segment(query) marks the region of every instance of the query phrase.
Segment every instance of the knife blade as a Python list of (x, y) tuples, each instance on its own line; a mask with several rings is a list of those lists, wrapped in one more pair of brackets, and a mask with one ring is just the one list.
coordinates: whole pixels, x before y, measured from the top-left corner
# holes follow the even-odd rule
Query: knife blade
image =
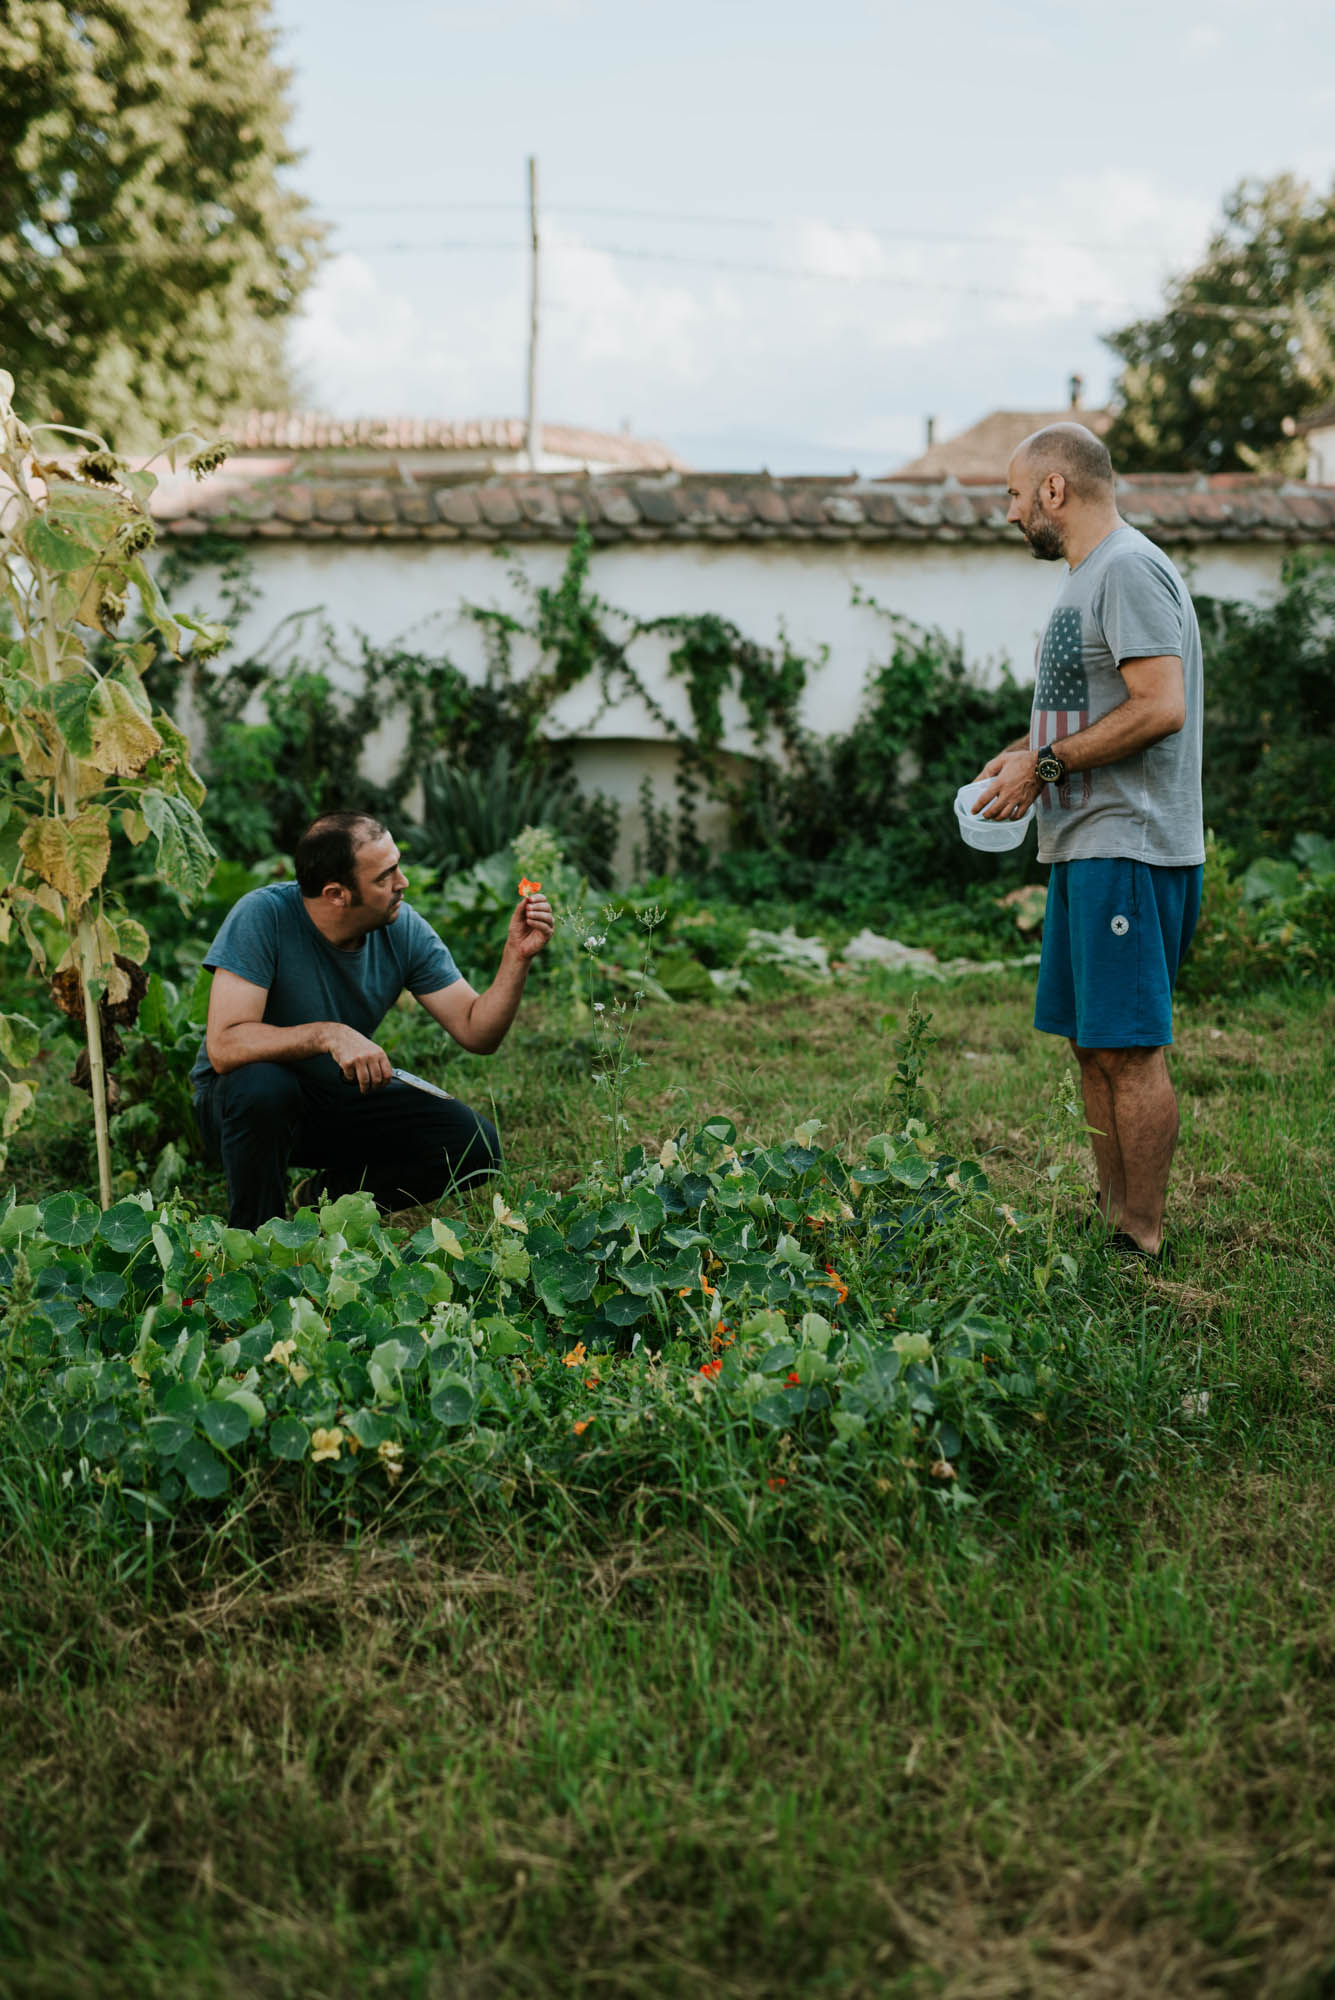
[(421, 1077), (398, 1066), (391, 1066), (392, 1078), (431, 1096), (446, 1101), (453, 1101), (450, 1093)]

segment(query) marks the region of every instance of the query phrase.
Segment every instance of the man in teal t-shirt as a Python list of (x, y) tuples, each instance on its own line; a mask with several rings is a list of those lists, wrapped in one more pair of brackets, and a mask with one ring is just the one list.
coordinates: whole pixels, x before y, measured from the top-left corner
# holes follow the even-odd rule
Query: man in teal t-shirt
[(436, 1098), (392, 1077), (389, 1058), (373, 1036), (401, 992), (410, 991), (462, 1048), (486, 1055), (499, 1047), (518, 1010), (530, 964), (553, 934), (554, 914), (540, 892), (525, 896), (512, 915), (500, 969), (485, 993), (474, 991), (431, 926), (403, 900), (407, 885), (392, 835), (366, 814), (336, 811), (317, 818), (296, 846), (295, 880), (249, 892), (228, 915), (204, 960), (213, 977), (205, 1039), (192, 1073), (196, 1112), (207, 1153), (224, 1165), (232, 1226), (251, 1228), (285, 1210), (289, 1163), (313, 1168), (321, 1191), (333, 1196), (364, 1185), (386, 1209), (435, 1200), (448, 1187), (485, 1177), (499, 1166), (499, 1144), (493, 1124), (454, 1099)]

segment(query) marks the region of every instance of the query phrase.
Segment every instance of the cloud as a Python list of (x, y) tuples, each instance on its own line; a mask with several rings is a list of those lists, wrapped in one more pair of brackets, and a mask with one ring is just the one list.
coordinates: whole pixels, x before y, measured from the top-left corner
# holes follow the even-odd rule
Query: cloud
[[(885, 469), (887, 446), (917, 449), (924, 411), (937, 411), (943, 431), (999, 405), (1045, 407), (1060, 400), (1068, 373), (1079, 370), (1097, 397), (1111, 370), (1098, 333), (1156, 305), (1165, 273), (1195, 261), (1215, 216), (1213, 204), (1167, 193), (1147, 175), (1114, 169), (1057, 181), (1043, 197), (974, 213), (969, 240), (898, 238), (826, 217), (793, 217), (779, 227), (732, 238), (681, 229), (670, 239), (683, 263), (626, 256), (664, 241), (629, 218), (579, 229), (549, 225), (544, 236), (539, 410), (551, 419), (691, 441), (694, 460), (811, 468), (824, 448), (832, 469)], [(419, 258), (337, 256), (315, 284), (292, 347), (316, 402), (340, 414), (500, 415), (522, 408), (528, 313), (524, 259), (423, 249)]]

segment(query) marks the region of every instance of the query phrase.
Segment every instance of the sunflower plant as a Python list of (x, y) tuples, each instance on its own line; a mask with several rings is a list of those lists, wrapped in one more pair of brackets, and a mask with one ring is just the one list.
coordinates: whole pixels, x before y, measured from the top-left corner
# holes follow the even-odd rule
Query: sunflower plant
[[(222, 463), (226, 447), (189, 434), (173, 438), (143, 466), (130, 467), (96, 434), (64, 426), (23, 424), (13, 411), (14, 379), (0, 370), (0, 586), (5, 608), (0, 636), (0, 945), (17, 935), (61, 1007), (84, 1022), (102, 1207), (112, 1202), (103, 1026), (108, 1019), (132, 1017), (150, 941), (144, 928), (105, 887), (114, 830), (133, 845), (152, 841), (158, 878), (186, 897), (205, 887), (215, 858), (197, 811), (205, 789), (191, 766), (187, 739), (165, 713), (155, 712), (142, 682), (156, 643), (120, 634), (133, 588), (145, 623), (174, 655), (202, 660), (222, 649), (226, 629), (169, 611), (144, 559), (156, 536), (149, 512), (157, 458), (204, 476)], [(33, 1085), (20, 1074), (35, 1055), (39, 1029), (24, 1015), (0, 1015), (0, 1151), (33, 1102)]]

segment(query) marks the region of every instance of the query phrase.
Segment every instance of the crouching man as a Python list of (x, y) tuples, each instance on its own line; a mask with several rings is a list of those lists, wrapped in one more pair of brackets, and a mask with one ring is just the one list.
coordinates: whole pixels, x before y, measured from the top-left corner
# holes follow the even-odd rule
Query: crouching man
[(465, 1051), (486, 1055), (498, 1049), (518, 1011), (530, 965), (554, 933), (554, 913), (541, 894), (525, 897), (512, 915), (499, 971), (485, 993), (473, 991), (433, 928), (403, 900), (407, 885), (394, 839), (376, 820), (358, 812), (334, 812), (319, 817), (301, 838), (294, 855), (296, 880), (251, 890), (230, 912), (204, 960), (213, 975), (205, 1039), (192, 1073), (196, 1114), (207, 1153), (225, 1169), (231, 1225), (249, 1229), (285, 1212), (288, 1164), (310, 1168), (317, 1192), (332, 1197), (364, 1187), (384, 1210), (435, 1201), (447, 1189), (488, 1177), (501, 1163), (497, 1133), (490, 1121), (453, 1099), (437, 1098), (392, 1077), (389, 1058), (373, 1037), (385, 1014), (406, 988)]

